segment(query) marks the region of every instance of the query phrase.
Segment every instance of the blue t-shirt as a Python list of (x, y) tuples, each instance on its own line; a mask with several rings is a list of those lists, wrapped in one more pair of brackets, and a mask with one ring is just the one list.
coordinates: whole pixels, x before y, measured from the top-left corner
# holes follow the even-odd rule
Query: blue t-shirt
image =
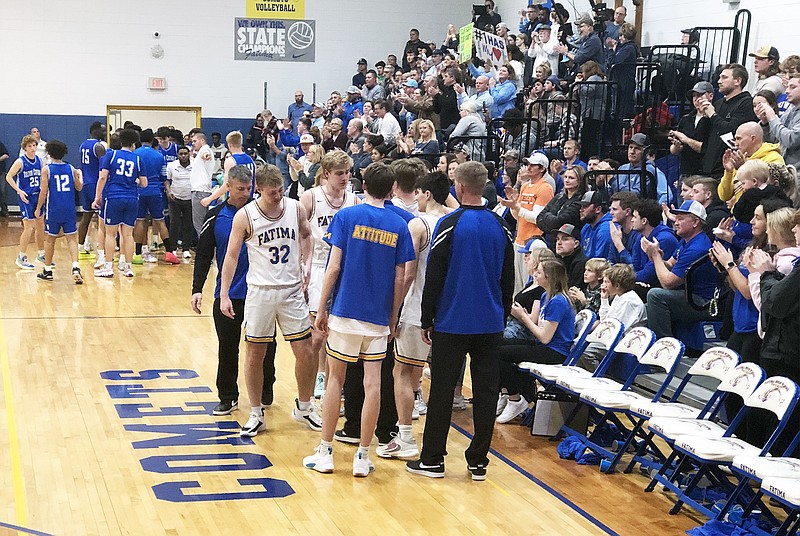
[(230, 155), (233, 159), (236, 165), (243, 165), (247, 167), (250, 171), (252, 176), (251, 191), (251, 196), (255, 195), (256, 167), (255, 163), (253, 160), (248, 154), (244, 153), (232, 153)]
[(707, 258), (709, 250), (712, 246), (710, 238), (702, 231), (688, 241), (681, 240), (678, 248), (673, 256), (677, 261), (671, 271), (677, 277), (684, 278), (690, 266), (705, 256), (707, 261), (693, 272), (691, 293), (708, 300), (712, 299), (718, 280), (718, 274), (711, 261)]
[(395, 267), (415, 259), (416, 255), (406, 221), (390, 211), (367, 204), (361, 204), (340, 210), (333, 218), (324, 239), (327, 243), (342, 250), (341, 271), (333, 293), (331, 314), (339, 317), (359, 320), (382, 326), (388, 326), (394, 294)]
[(539, 317), (540, 321), (545, 321), (555, 322), (557, 326), (556, 330), (551, 340), (546, 346), (551, 349), (560, 353), (566, 356), (570, 351), (573, 340), (575, 328), (575, 314), (568, 300), (561, 294), (556, 294), (552, 299), (545, 293), (541, 297)]
[(84, 185), (96, 184), (99, 177), (100, 164), (100, 160), (96, 155), (94, 149), (97, 143), (101, 143), (98, 139), (91, 138), (84, 141), (79, 148), (81, 161), (82, 178)]
[(39, 193), (41, 189), (41, 178), (42, 162), (38, 156), (34, 156), (34, 160), (29, 160), (24, 154), (20, 158), (22, 162), (22, 168), (17, 177), (17, 184), (18, 188), (27, 194), (32, 194)]
[[(752, 333), (757, 331), (757, 326), (759, 313), (752, 299), (747, 299), (738, 290), (734, 292), (732, 313), (735, 333)], [(739, 265), (739, 270), (746, 279), (750, 273), (743, 265)]]
[(169, 147), (165, 150), (160, 144), (157, 149), (159, 153), (163, 155), (165, 159), (165, 163), (162, 167), (161, 174), (161, 183), (166, 182), (167, 172), (167, 166), (169, 163), (178, 159), (178, 147), (176, 143), (171, 143)]
[(108, 199), (117, 198), (129, 198), (138, 199), (138, 185), (136, 181), (140, 176), (144, 176), (139, 157), (132, 152), (127, 150), (115, 150), (110, 152), (108, 160), (104, 159), (103, 169), (108, 171), (108, 178), (104, 189), (103, 196)]
[(162, 169), (166, 164), (166, 160), (163, 154), (149, 146), (144, 145), (133, 152), (138, 156), (142, 167), (141, 172), (148, 180), (148, 186), (138, 191), (140, 196), (161, 196), (161, 173)]
[(66, 163), (48, 164), (49, 179), (48, 177), (48, 196), (46, 202), (46, 219), (49, 221), (63, 221), (69, 217), (75, 217), (74, 175), (72, 166)]

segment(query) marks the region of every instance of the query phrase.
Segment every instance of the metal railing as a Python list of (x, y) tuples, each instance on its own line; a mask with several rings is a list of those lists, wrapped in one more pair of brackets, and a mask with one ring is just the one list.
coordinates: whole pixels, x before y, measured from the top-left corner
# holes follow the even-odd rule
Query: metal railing
[(741, 8), (736, 14), (733, 26), (699, 26), (692, 29), (700, 34), (699, 48), (701, 52), (701, 63), (698, 73), (698, 79), (709, 81), (716, 85), (719, 71), (722, 66), (729, 63), (739, 63), (744, 65), (747, 58), (752, 17), (751, 11)]

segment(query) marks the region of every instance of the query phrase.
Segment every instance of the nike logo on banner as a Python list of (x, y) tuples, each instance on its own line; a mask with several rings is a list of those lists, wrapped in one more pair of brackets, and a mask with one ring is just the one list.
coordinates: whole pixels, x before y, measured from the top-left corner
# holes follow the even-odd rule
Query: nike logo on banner
[(305, 55), (305, 53), (301, 53), (303, 54), (293, 54), (293, 59), (297, 59)]

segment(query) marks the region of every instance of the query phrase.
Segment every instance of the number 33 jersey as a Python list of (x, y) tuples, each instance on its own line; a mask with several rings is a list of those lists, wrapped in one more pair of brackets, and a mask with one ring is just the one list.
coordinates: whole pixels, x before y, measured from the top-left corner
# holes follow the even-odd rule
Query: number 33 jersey
[(247, 274), (247, 284), (277, 287), (290, 287), (298, 285), (302, 282), (299, 236), (299, 202), (284, 196), (282, 200), (283, 210), (277, 218), (271, 218), (264, 214), (256, 201), (248, 203), (243, 209), (247, 215), (249, 227), (249, 237), (245, 241), (248, 253), (249, 267)]

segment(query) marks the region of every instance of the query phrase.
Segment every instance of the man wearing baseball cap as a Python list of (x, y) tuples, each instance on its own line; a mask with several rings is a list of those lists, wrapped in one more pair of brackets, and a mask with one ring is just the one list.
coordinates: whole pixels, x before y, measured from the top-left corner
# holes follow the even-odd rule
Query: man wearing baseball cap
[(357, 63), (357, 72), (352, 78), (352, 85), (357, 87), (359, 89), (364, 86), (366, 76), (367, 68), (368, 64), (366, 58), (360, 58)]
[(584, 269), (587, 258), (581, 249), (580, 240), (581, 236), (581, 232), (579, 228), (571, 224), (564, 224), (556, 231), (555, 252), (557, 256), (561, 259), (566, 269), (568, 280), (568, 287), (582, 287), (583, 283)]
[[(543, 233), (536, 224), (537, 217), (554, 195), (554, 189), (545, 179), (549, 163), (548, 158), (540, 152), (534, 152), (529, 157), (524, 159), (518, 177), (522, 185), (519, 192), (509, 186), (505, 187), (506, 199), (497, 198), (499, 202), (504, 206), (510, 209), (512, 215), (517, 221), (517, 229), (515, 241), (515, 247), (520, 248), (531, 238), (543, 238)], [(527, 280), (528, 274), (522, 254), (515, 254), (515, 294), (521, 290)]]
[[(651, 144), (648, 136), (643, 133), (635, 133), (629, 141), (627, 153), (629, 162), (620, 166), (619, 170), (639, 171), (639, 173), (627, 175), (614, 175), (609, 182), (610, 193), (614, 193), (625, 190), (640, 194), (643, 190), (640, 183), (641, 171), (643, 167), (656, 178), (656, 190), (659, 203), (665, 203), (674, 201), (668, 198), (668, 187), (666, 177), (663, 172), (647, 159)], [(652, 185), (644, 191), (652, 192)], [(647, 180), (652, 180), (648, 175)]]
[(784, 93), (784, 89), (780, 75), (779, 62), (780, 58), (778, 50), (772, 46), (762, 46), (756, 51), (748, 55), (754, 58), (754, 69), (757, 76), (753, 92), (753, 94), (763, 90), (769, 90), (777, 97)]
[[(691, 294), (694, 304), (707, 304), (713, 296), (718, 280), (718, 275), (708, 256), (712, 243), (703, 230), (706, 214), (705, 208), (697, 201), (687, 200), (678, 208), (670, 211), (675, 217), (675, 230), (680, 240), (678, 248), (670, 259), (666, 261), (662, 258), (660, 243), (655, 238), (651, 241), (642, 237), (641, 244), (642, 249), (653, 262), (658, 280), (662, 288), (651, 289), (647, 296), (647, 310), (648, 324), (658, 338), (672, 336), (678, 323), (693, 323), (711, 319), (707, 309), (697, 310), (692, 307), (687, 299), (687, 294)], [(685, 289), (686, 275), (690, 267), (699, 262), (700, 264), (693, 272), (689, 288)]]
[(700, 174), (702, 170), (702, 147), (708, 133), (699, 127), (704, 116), (699, 103), (703, 100), (711, 102), (715, 93), (711, 82), (699, 81), (686, 93), (687, 99), (691, 101), (695, 109), (695, 114), (686, 114), (680, 119), (676, 130), (670, 131), (668, 137), (671, 143), (670, 152), (674, 155), (679, 155), (680, 161), (680, 173), (682, 177)]
[(361, 98), (361, 90), (355, 84), (348, 87), (346, 94), (346, 100), (342, 105), (342, 113), (339, 117), (342, 121), (344, 130), (346, 131), (348, 123), (354, 117), (354, 113), (357, 109), (360, 115), (363, 113), (363, 102)]
[(611, 255), (613, 244), (610, 233), (609, 224), (612, 218), (611, 214), (607, 212), (609, 201), (607, 193), (603, 190), (586, 192), (580, 202), (580, 216), (583, 226), (580, 233), (582, 249), (587, 258), (597, 258), (608, 259)]

